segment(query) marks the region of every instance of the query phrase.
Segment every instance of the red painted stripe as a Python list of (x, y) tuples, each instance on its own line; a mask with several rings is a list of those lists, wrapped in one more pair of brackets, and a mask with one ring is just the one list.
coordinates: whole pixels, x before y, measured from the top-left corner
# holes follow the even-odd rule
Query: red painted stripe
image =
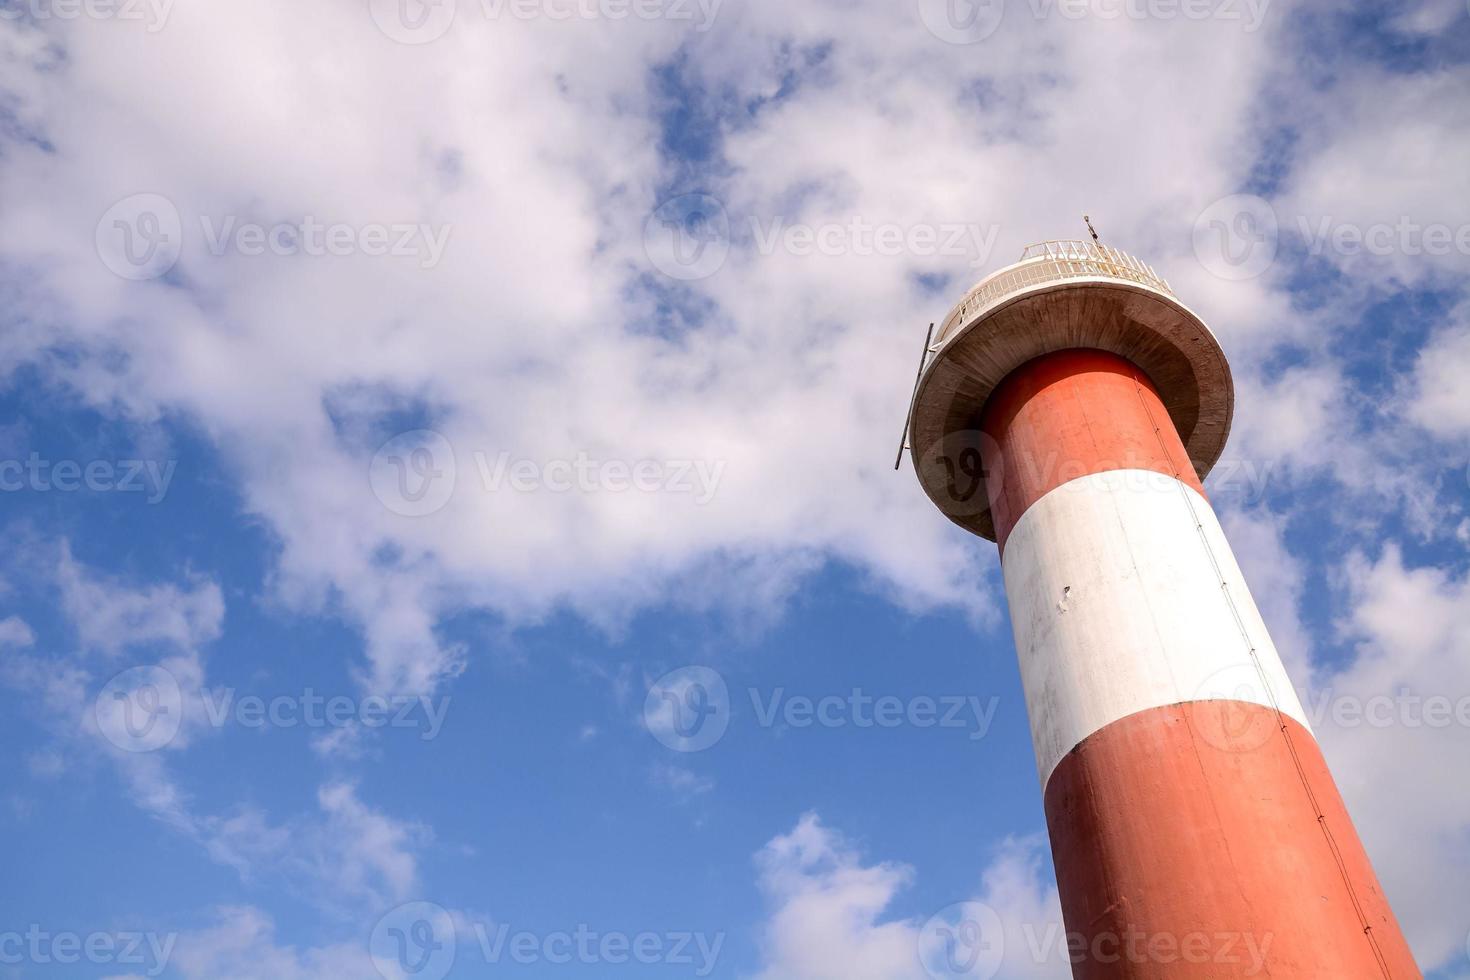
[(1083, 955), (1072, 967), (1076, 978), (1260, 977), (1407, 980), (1421, 976), (1313, 737), (1291, 718), (1284, 734), (1272, 709), (1237, 701), (1202, 701), (1151, 709), (1112, 723), (1080, 744), (1056, 769), (1045, 790), (1045, 806), (1067, 932)]
[(1096, 349), (1070, 349), (1028, 361), (1005, 378), (988, 399), (981, 420), (981, 452), (998, 543), (1003, 551), (1006, 538), (1029, 506), (1056, 487), (1082, 476), (1117, 469), (1142, 469), (1174, 476), (1203, 493), (1190, 459), (1153, 384), (1128, 360)]

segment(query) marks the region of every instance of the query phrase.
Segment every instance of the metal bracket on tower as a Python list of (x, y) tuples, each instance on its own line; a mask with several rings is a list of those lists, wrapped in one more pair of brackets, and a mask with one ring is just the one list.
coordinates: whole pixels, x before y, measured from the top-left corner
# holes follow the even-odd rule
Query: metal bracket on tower
[(894, 468), (896, 472), (900, 468), (903, 453), (905, 448), (910, 448), (908, 442), (909, 427), (911, 422), (920, 382), (930, 354), (930, 349), (935, 323), (930, 323), (924, 344), (912, 395), (906, 416)]

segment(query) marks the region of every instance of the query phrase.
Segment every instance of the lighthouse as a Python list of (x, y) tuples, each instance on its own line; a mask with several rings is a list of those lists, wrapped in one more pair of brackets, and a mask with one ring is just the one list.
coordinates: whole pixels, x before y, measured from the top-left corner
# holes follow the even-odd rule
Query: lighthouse
[(985, 278), (962, 298), (926, 344), (906, 435), (922, 489), (949, 519), (998, 545), (1074, 975), (1079, 978), (1269, 977), (1362, 980), (1421, 977), (1306, 717), (1202, 484), (1227, 441), (1235, 402), (1230, 368), (1214, 335), (1146, 262), (1095, 241), (1053, 241), (1026, 247), (1019, 261)]

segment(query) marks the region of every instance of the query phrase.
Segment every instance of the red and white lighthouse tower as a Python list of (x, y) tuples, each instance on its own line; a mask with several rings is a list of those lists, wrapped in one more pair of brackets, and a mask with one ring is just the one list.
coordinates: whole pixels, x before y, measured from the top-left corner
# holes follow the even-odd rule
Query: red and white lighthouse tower
[(1018, 262), (984, 279), (955, 307), (937, 334), (918, 382), (908, 435), (920, 481), (933, 502), (958, 525), (998, 543), (1074, 971), (1078, 978), (1267, 977), (1406, 980), (1420, 975), (1201, 483), (1225, 447), (1233, 409), (1233, 383), (1222, 349), (1206, 326), (1147, 264), (1094, 242), (1067, 241), (1030, 246)]

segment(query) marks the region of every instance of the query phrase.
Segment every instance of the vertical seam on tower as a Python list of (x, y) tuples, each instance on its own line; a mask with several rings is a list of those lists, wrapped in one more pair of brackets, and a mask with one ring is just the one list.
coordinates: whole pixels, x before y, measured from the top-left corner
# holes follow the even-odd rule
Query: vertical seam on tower
[(1137, 370), (1133, 367), (1130, 371), (1137, 396), (1188, 509), (1228, 607), (1242, 636), (1252, 663), (1259, 677), (1310, 805), (1342, 878), (1351, 903), (1384, 976), (1391, 979), (1392, 975), (1356, 893), (1344, 859), (1326, 818), (1313, 792), (1286, 722), (1286, 717), (1278, 703), (1257, 651), (1229, 588), (1220, 565), (1186, 486), (1162, 437), (1160, 428), (1142, 392)]

